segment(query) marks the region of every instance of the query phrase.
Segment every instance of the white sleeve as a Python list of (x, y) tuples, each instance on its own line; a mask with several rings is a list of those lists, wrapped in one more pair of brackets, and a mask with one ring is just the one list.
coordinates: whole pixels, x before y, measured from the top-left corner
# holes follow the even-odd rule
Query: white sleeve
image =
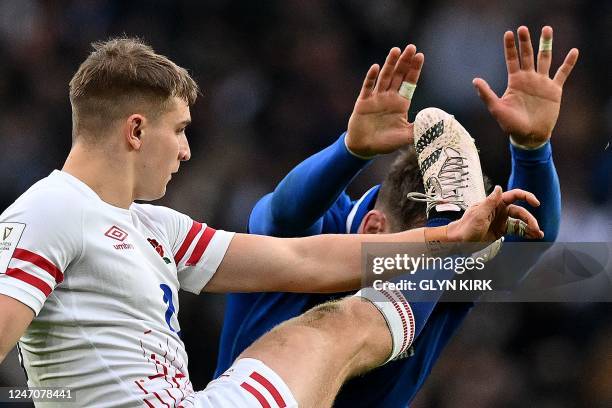
[(223, 259), (233, 237), (235, 233), (214, 229), (206, 224), (195, 221), (186, 215), (171, 209), (164, 207), (155, 206), (156, 216), (162, 218), (162, 222), (166, 229), (172, 250), (181, 289), (194, 293), (199, 294), (214, 274)]
[[(82, 247), (81, 211), (66, 208), (66, 200), (54, 199), (52, 191), (39, 190), (24, 196), (0, 215), (0, 293), (20, 301), (29, 307), (38, 315), (44, 303), (55, 287), (63, 281), (64, 273), (70, 262), (80, 255)], [(52, 205), (57, 203), (62, 207)]]

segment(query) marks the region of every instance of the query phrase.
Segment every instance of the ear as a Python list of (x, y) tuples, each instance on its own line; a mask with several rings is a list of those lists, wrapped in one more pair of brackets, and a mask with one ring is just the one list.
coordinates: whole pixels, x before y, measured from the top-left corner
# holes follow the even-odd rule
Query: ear
[(387, 218), (383, 212), (379, 210), (373, 209), (368, 212), (365, 216), (358, 230), (358, 233), (370, 234), (374, 234), (383, 233), (386, 231), (387, 222)]
[(144, 134), (144, 130), (145, 120), (144, 116), (140, 114), (131, 114), (126, 120), (124, 130), (125, 128), (125, 137), (128, 144), (135, 150), (140, 150), (142, 143), (142, 138)]

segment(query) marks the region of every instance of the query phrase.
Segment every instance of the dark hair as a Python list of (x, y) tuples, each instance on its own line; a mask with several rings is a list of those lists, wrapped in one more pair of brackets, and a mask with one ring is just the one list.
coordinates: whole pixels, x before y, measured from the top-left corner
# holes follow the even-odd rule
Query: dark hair
[(131, 114), (137, 109), (144, 109), (149, 112), (158, 113), (166, 109), (171, 97), (181, 98), (191, 106), (195, 102), (199, 91), (196, 83), (185, 69), (177, 65), (164, 56), (155, 53), (151, 47), (138, 38), (115, 38), (104, 42), (94, 43), (92, 52), (80, 66), (70, 82), (70, 97), (73, 113), (73, 138), (79, 129), (94, 131), (121, 117)]
[(407, 194), (411, 192), (424, 192), (424, 188), (415, 150), (413, 146), (410, 146), (400, 151), (398, 156), (391, 165), (388, 173), (381, 186), (375, 205), (376, 208), (385, 213), (390, 224), (391, 231), (400, 231), (423, 226), (426, 219), (426, 204), (421, 202), (416, 202), (408, 199)]
[[(426, 218), (426, 203), (409, 200), (406, 195), (411, 192), (424, 192), (422, 177), (418, 164), (416, 152), (413, 145), (401, 150), (390, 167), (388, 174), (382, 184), (374, 207), (385, 213), (390, 224), (390, 231), (396, 232), (425, 226)], [(490, 192), (493, 186), (487, 176), (483, 175), (485, 187), (485, 191)]]

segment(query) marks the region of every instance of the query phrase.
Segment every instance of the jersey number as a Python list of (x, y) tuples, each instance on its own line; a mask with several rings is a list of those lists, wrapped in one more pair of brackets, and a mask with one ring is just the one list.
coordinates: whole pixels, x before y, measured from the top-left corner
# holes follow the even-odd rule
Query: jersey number
[(181, 330), (177, 331), (172, 327), (171, 320), (172, 316), (176, 314), (175, 309), (173, 302), (172, 290), (168, 285), (164, 284), (160, 284), (160, 287), (163, 292), (163, 301), (167, 304), (167, 308), (165, 314), (165, 320), (168, 326), (172, 332), (176, 332), (179, 337), (181, 337)]

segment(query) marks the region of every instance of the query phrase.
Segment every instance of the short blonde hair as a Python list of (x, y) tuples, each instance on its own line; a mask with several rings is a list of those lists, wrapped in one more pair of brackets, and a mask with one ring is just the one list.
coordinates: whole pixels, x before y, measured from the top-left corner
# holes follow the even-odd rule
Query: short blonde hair
[(81, 65), (70, 82), (70, 100), (72, 107), (73, 129), (73, 139), (83, 130), (90, 135), (102, 130), (115, 120), (142, 110), (155, 116), (166, 109), (171, 98), (177, 97), (186, 101), (188, 105), (193, 105), (199, 93), (198, 86), (185, 69), (177, 65), (166, 57), (158, 54), (140, 39), (123, 37), (111, 39), (107, 41), (92, 43), (93, 51)]

